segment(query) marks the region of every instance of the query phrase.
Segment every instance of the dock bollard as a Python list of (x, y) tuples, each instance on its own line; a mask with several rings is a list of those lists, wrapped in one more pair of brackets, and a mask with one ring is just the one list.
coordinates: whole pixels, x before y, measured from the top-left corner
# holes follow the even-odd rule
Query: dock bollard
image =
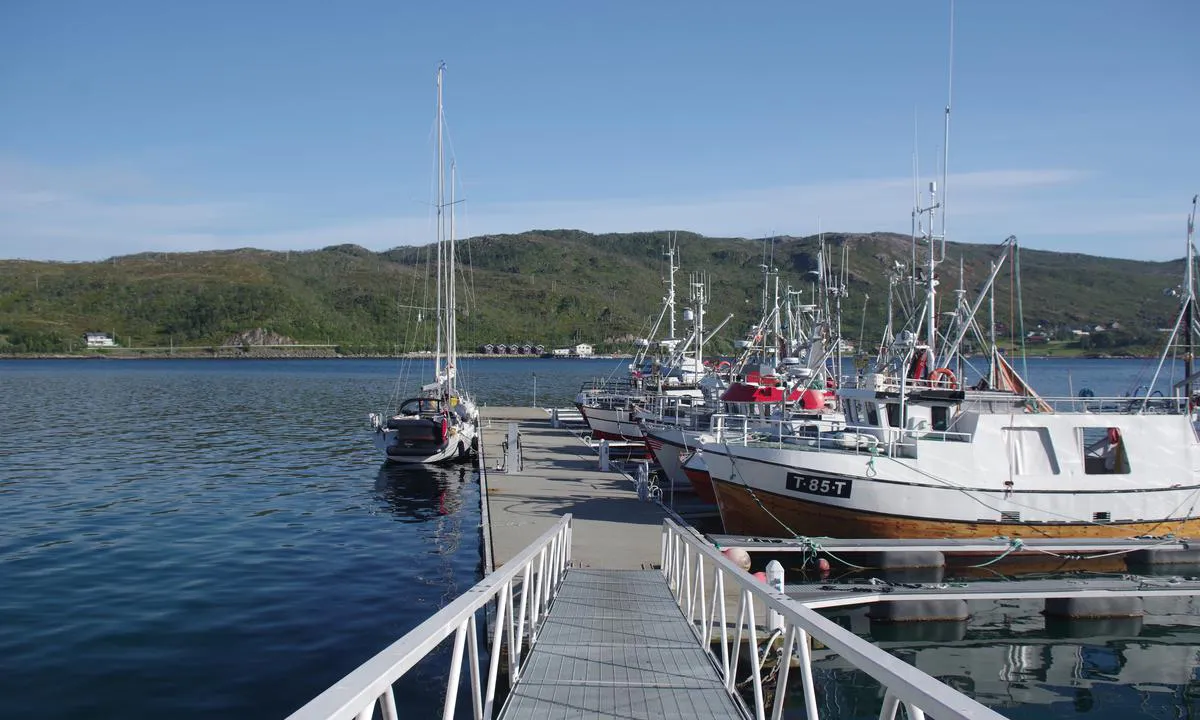
[[(766, 567), (767, 584), (777, 592), (783, 593), (785, 585), (784, 580), (785, 575), (784, 568), (778, 560), (771, 560)], [(784, 631), (784, 623), (783, 616), (779, 613), (773, 610), (768, 610), (768, 627), (772, 630)]]
[(551, 416), (550, 420), (551, 424), (551, 427), (556, 429), (560, 428), (559, 412), (557, 407), (551, 410)]
[(648, 464), (644, 462), (638, 462), (635, 478), (637, 490), (638, 500), (644, 502), (649, 500), (649, 491)]
[(609, 445), (607, 440), (600, 440), (598, 451), (599, 459), (599, 470), (607, 472), (610, 468), (610, 462)]

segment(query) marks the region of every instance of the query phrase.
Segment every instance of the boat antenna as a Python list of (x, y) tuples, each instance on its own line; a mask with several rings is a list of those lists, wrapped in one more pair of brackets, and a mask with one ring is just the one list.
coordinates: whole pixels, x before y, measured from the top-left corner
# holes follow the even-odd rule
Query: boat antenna
[(942, 211), (941, 216), (942, 254), (944, 260), (945, 250), (947, 214), (948, 169), (950, 128), (953, 83), (954, 45), (954, 0), (950, 0), (949, 21), (949, 43), (947, 100), (944, 113), (943, 170), (941, 198)]
[(912, 219), (911, 240), (911, 260), (909, 268), (909, 300), (916, 298), (916, 277), (917, 249), (918, 237), (922, 229), (920, 225), (920, 215), (918, 211), (920, 207), (919, 143), (919, 136), (917, 110), (914, 105), (913, 183), (914, 197), (911, 215)]

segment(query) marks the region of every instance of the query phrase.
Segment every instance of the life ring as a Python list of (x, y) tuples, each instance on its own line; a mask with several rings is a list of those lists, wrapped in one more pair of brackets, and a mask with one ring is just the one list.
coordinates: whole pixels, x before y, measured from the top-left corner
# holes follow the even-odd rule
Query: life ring
[(1107, 430), (1107, 440), (1110, 445), (1118, 445), (1121, 441), (1121, 437), (1119, 429), (1115, 427), (1109, 427)]
[(721, 360), (716, 366), (716, 371), (719, 372), (731, 370), (732, 366), (728, 360)]
[(933, 370), (929, 376), (928, 381), (931, 386), (936, 385), (941, 378), (945, 377), (947, 386), (951, 389), (957, 389), (958, 385), (956, 377), (952, 370), (945, 367), (941, 367)]

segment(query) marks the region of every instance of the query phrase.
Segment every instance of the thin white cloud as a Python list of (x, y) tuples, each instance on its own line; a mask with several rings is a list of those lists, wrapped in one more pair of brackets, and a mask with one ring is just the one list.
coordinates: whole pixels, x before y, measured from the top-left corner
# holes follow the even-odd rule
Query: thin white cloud
[[(286, 198), (243, 201), (189, 197), (126, 168), (57, 169), (0, 160), (0, 256), (34, 259), (89, 260), (145, 251), (173, 252), (246, 247), (301, 250), (351, 242), (375, 250), (432, 241), (434, 227), (428, 214), (390, 214), (382, 208), (376, 215), (298, 224), (291, 220)], [(826, 182), (718, 193), (698, 198), (646, 197), (506, 203), (467, 202), (459, 208), (459, 236), (521, 232), (533, 228), (579, 228), (598, 233), (677, 228), (709, 235), (754, 237), (776, 234), (808, 235), (818, 228), (845, 231), (906, 230), (912, 202), (912, 179), (880, 178)], [(1069, 190), (1088, 181), (1088, 173), (1069, 169), (1009, 169), (955, 174), (948, 179), (951, 239), (986, 242), (1024, 231), (1041, 247), (1123, 256), (1170, 257), (1176, 254), (1168, 240), (1171, 215), (1128, 209), (1101, 208), (1082, 224), (1042, 195)], [(1150, 234), (1156, 240), (1128, 247), (1078, 249), (1072, 243), (1092, 235), (1106, 237), (1132, 233)], [(310, 208), (309, 198), (296, 198), (295, 207)]]

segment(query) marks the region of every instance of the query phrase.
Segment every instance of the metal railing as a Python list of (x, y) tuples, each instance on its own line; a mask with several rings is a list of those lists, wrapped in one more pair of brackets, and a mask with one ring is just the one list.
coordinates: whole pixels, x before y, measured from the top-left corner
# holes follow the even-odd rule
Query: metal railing
[(759, 419), (741, 415), (715, 414), (711, 431), (720, 441), (728, 444), (768, 446), (784, 449), (791, 448), (815, 452), (829, 451), (867, 455), (914, 455), (918, 440), (967, 443), (974, 441), (972, 433), (922, 428), (882, 428), (870, 425), (842, 424), (831, 430), (821, 429), (820, 425), (787, 418)]
[[(966, 717), (975, 720), (1003, 720), (1003, 716), (890, 654), (750, 576), (695, 533), (669, 519), (664, 518), (661, 551), (663, 573), (700, 646), (712, 655), (729, 693), (737, 691), (736, 674), (744, 640), (748, 642), (750, 673), (753, 680), (753, 710), (757, 720), (765, 720), (767, 713), (763, 679), (764, 658), (758, 650), (759, 630), (754, 604), (761, 603), (769, 613), (777, 613), (781, 621), (783, 642), (770, 717), (776, 720), (782, 719), (790, 672), (790, 658), (798, 654), (807, 720), (819, 720), (816, 688), (814, 684), (810, 636), (882, 684), (885, 691), (880, 720), (894, 720), (901, 703), (906, 707), (908, 720), (924, 720), (926, 711), (941, 720)], [(726, 606), (726, 584), (732, 584), (739, 597), (735, 631), (731, 638)], [(714, 635), (719, 636), (719, 658), (709, 644)], [(707, 583), (711, 581), (711, 593), (705, 591)]]
[(1109, 397), (1084, 396), (1080, 397), (1047, 397), (1041, 399), (1054, 412), (1108, 414), (1135, 414), (1139, 413), (1180, 415), (1188, 413), (1190, 408), (1187, 398), (1157, 394), (1151, 397), (1141, 396)]
[[(522, 649), (534, 642), (571, 559), (572, 537), (572, 516), (567, 514), (521, 553), (417, 627), (353, 671), (290, 716), (290, 720), (345, 719), (370, 720), (378, 707), (384, 720), (394, 720), (398, 717), (393, 684), (453, 633), (454, 639), (442, 715), (447, 720), (455, 715), (465, 646), (468, 657), (470, 686), (475, 720), (493, 717), (501, 653), (506, 650), (509, 687), (518, 681), (522, 668)], [(494, 626), (489, 650), (486, 683), (482, 682), (477, 617), (480, 610), (495, 601)]]

